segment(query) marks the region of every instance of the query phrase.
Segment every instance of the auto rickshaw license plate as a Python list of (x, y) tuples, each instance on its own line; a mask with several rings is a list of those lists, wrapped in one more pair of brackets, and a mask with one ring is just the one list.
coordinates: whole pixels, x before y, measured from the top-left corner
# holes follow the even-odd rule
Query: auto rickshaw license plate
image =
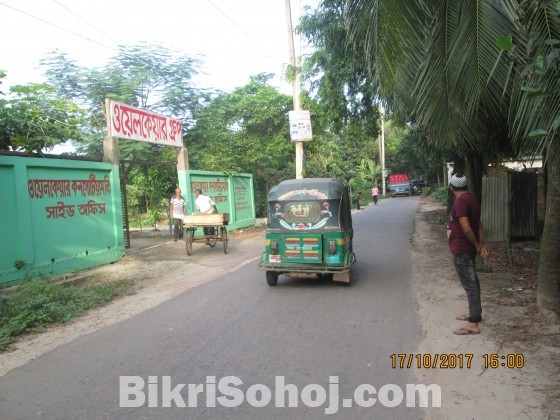
[(279, 255), (269, 255), (269, 262), (272, 263), (281, 263), (281, 256)]

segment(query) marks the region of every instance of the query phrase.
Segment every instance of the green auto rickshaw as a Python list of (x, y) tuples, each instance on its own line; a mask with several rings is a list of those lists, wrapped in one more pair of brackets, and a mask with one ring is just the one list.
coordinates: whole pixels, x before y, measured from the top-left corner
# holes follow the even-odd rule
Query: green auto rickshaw
[(340, 181), (330, 178), (308, 178), (283, 181), (268, 192), (268, 219), (266, 235), (266, 247), (259, 264), (259, 269), (266, 271), (267, 283), (271, 286), (277, 285), (279, 274), (286, 274), (291, 277), (300, 278), (326, 278), (350, 284), (352, 266), (356, 260), (352, 245), (353, 231), (352, 227), (351, 204), (347, 187)]

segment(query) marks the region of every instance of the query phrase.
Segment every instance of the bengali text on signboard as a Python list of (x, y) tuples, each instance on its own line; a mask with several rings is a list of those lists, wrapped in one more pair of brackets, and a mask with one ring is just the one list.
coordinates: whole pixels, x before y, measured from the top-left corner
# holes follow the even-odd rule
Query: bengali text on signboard
[(93, 200), (93, 197), (100, 197), (106, 195), (111, 195), (111, 184), (108, 176), (106, 175), (101, 179), (96, 179), (95, 174), (90, 174), (88, 179), (28, 179), (28, 191), (31, 199), (64, 198), (73, 197), (83, 197), (90, 200), (77, 204), (66, 204), (61, 200), (57, 201), (55, 205), (45, 206), (46, 216), (47, 219), (71, 218), (74, 217), (76, 207), (80, 216), (87, 216), (106, 213), (106, 203)]
[(166, 117), (110, 100), (109, 102), (111, 135), (114, 137), (177, 147), (183, 147), (182, 124), (180, 121)]

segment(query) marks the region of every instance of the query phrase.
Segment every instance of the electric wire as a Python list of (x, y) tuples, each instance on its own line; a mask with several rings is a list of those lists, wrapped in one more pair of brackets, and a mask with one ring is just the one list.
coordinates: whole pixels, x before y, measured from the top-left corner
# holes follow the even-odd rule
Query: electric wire
[(0, 5), (11, 9), (15, 11), (37, 20), (54, 27), (58, 29), (71, 34), (77, 37), (81, 38), (105, 48), (118, 52), (118, 49), (115, 48), (89, 38), (85, 36), (67, 29), (46, 20), (33, 15), (29, 13), (2, 2), (0, 2)]
[[(75, 32), (39, 17), (0, 1), (0, 6), (3, 6), (36, 20), (77, 37), (98, 45), (102, 47), (116, 52), (129, 50), (128, 48), (83, 18), (66, 6), (57, 0), (52, 0), (57, 4), (101, 34), (116, 44), (118, 48), (107, 45), (103, 42), (97, 41), (79, 33)], [(262, 51), (265, 51), (264, 58), (270, 61), (270, 56), (266, 53), (266, 49), (246, 31), (236, 21), (230, 17), (218, 6), (211, 0), (207, 0), (211, 5), (229, 21), (242, 33)]]
[(239, 25), (222, 10), (211, 0), (206, 0), (214, 7), (228, 20), (237, 28), (249, 39), (257, 46), (262, 49), (264, 49), (264, 47), (259, 43), (248, 33)]
[[(0, 2), (0, 5), (6, 7), (39, 21), (63, 31), (101, 46), (114, 51), (118, 51), (118, 49), (105, 44), (55, 24), (44, 19), (33, 15), (27, 12), (2, 2)], [(206, 0), (239, 30), (258, 47), (264, 50), (264, 47), (260, 44), (247, 32), (221, 9), (211, 0)], [(63, 4), (56, 0), (52, 0), (61, 7), (65, 9), (76, 17), (81, 20), (116, 44), (121, 48), (127, 49), (126, 47), (113, 38), (108, 35), (83, 18)]]
[[(0, 5), (8, 8), (51, 26), (85, 40), (114, 51), (119, 51), (117, 48), (110, 46), (70, 30), (39, 17), (33, 15), (27, 12), (0, 1)], [(266, 49), (257, 41), (234, 20), (230, 17), (218, 6), (211, 0), (206, 0), (217, 10), (254, 44), (261, 49), (264, 50)], [(52, 0), (61, 7), (65, 9), (76, 17), (113, 42), (120, 48), (126, 49), (125, 46), (83, 18), (66, 6), (56, 0)], [(264, 54), (267, 59), (269, 55)]]
[(61, 3), (57, 0), (53, 0), (53, 1), (73, 15), (88, 25), (93, 29), (101, 34), (116, 44), (120, 47), (124, 46), (119, 42), (103, 31), (101, 30), (91, 23), (63, 4)]
[(102, 34), (108, 38), (113, 42), (117, 44), (118, 48), (113, 47), (100, 42), (96, 41), (78, 33), (69, 30), (46, 20), (33, 15), (25, 11), (16, 8), (10, 5), (0, 2), (0, 6), (5, 6), (22, 14), (37, 20), (54, 27), (65, 32), (67, 32), (77, 37), (81, 38), (116, 52), (122, 51), (127, 52), (131, 50), (128, 47), (122, 44), (99, 29), (58, 1), (56, 0), (52, 0), (57, 4), (65, 9), (79, 19), (86, 23), (94, 29)]
[(116, 40), (106, 33), (91, 23), (63, 4), (57, 0), (53, 0), (53, 1), (79, 19), (104, 36), (108, 39), (115, 43), (122, 52), (128, 53), (130, 50), (130, 48)]

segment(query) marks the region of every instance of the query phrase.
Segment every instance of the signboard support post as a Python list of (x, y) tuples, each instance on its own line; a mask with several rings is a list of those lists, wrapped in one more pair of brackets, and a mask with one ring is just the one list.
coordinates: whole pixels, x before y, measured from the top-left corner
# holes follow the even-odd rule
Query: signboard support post
[(105, 139), (103, 142), (103, 161), (106, 162), (111, 163), (116, 166), (120, 165), (119, 164), (119, 153), (118, 138), (113, 137), (112, 135), (110, 111), (110, 99), (106, 98), (105, 101), (105, 117), (107, 129), (107, 134)]
[(177, 166), (178, 172), (182, 173), (186, 173), (189, 169), (188, 152), (186, 148), (182, 147), (179, 151), (178, 155), (177, 156)]
[(186, 197), (187, 191), (186, 185), (182, 185), (183, 180), (187, 180), (187, 174), (189, 170), (188, 153), (186, 148), (182, 147), (179, 151), (177, 157), (177, 171), (179, 183), (179, 188), (183, 189), (181, 190)]

